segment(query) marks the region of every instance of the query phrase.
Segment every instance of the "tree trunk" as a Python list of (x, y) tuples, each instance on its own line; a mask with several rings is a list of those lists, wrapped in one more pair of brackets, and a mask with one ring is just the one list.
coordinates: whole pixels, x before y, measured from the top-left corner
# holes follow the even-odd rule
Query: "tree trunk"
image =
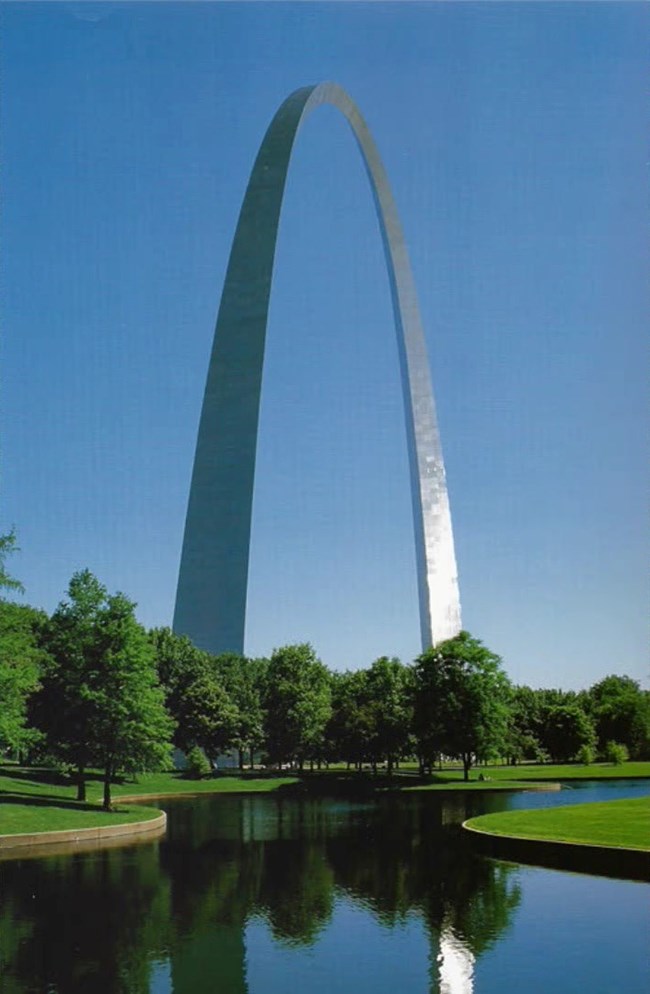
[(103, 810), (110, 811), (111, 807), (111, 795), (110, 791), (111, 783), (112, 763), (109, 759), (106, 764), (104, 774)]
[(78, 764), (77, 769), (77, 801), (86, 802), (86, 793), (85, 770), (83, 764)]
[(251, 746), (250, 751), (250, 769), (253, 770), (254, 768), (254, 750)]
[(469, 772), (471, 765), (471, 754), (463, 753), (462, 755), (464, 775), (464, 781), (469, 781)]
[(244, 750), (242, 749), (238, 749), (238, 757), (239, 769), (243, 771), (244, 765)]
[(387, 758), (387, 771), (389, 776), (392, 775), (393, 771), (393, 757), (389, 755)]

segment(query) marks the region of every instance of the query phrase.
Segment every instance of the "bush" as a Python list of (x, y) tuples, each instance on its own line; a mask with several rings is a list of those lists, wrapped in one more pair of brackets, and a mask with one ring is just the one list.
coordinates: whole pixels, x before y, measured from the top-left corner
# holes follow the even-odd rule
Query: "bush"
[(604, 751), (604, 757), (606, 761), (611, 763), (616, 766), (621, 765), (628, 760), (629, 756), (628, 750), (625, 745), (612, 741), (606, 743)]
[(200, 747), (196, 746), (191, 749), (187, 755), (187, 764), (185, 774), (189, 779), (201, 779), (211, 773), (211, 765), (204, 752)]
[(578, 751), (576, 758), (577, 762), (585, 765), (589, 765), (593, 763), (595, 758), (595, 751), (591, 745), (583, 744)]

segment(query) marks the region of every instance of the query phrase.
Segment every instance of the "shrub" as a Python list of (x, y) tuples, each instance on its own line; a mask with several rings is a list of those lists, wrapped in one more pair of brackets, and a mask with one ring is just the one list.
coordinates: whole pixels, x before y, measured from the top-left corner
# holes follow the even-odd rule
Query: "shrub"
[(578, 751), (576, 758), (578, 762), (584, 765), (589, 765), (593, 763), (595, 758), (595, 750), (588, 744), (583, 744)]
[(628, 760), (629, 756), (628, 750), (626, 746), (620, 743), (614, 741), (610, 741), (605, 744), (604, 754), (605, 760), (617, 766), (622, 764)]
[(187, 764), (185, 773), (188, 778), (193, 779), (201, 779), (211, 773), (211, 765), (204, 752), (199, 746), (194, 746), (187, 755)]

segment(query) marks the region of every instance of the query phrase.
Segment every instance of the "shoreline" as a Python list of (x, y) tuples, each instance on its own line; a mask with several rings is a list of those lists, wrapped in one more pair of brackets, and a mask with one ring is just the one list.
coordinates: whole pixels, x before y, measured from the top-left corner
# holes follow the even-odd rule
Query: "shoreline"
[(602, 875), (645, 882), (650, 882), (650, 850), (621, 846), (611, 846), (598, 843), (588, 843), (491, 833), (470, 824), (473, 819), (467, 819), (461, 826), (463, 830), (471, 834), (477, 849), (481, 854), (504, 861), (566, 871)]

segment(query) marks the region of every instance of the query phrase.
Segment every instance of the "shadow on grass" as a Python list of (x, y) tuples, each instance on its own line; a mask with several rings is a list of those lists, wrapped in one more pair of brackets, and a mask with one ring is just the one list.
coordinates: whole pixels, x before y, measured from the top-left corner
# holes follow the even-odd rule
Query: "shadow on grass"
[(102, 810), (101, 804), (94, 804), (90, 802), (82, 802), (53, 795), (41, 795), (37, 796), (15, 792), (0, 793), (0, 805), (11, 804), (34, 807), (49, 808), (55, 807), (70, 810), (89, 811), (98, 812)]
[[(0, 776), (5, 776), (13, 780), (55, 786), (67, 787), (76, 786), (76, 779), (50, 767), (22, 767), (7, 765), (9, 766), (0, 766)], [(87, 784), (103, 782), (103, 774), (95, 770), (85, 771), (84, 778)], [(116, 783), (123, 783), (125, 779), (122, 775), (112, 779)]]
[(297, 783), (278, 786), (277, 792), (296, 795), (307, 794), (322, 796), (332, 795), (339, 796), (367, 797), (378, 793), (399, 792), (404, 789), (437, 784), (444, 785), (455, 782), (445, 777), (429, 776), (422, 776), (415, 772), (389, 774), (380, 772), (376, 774), (364, 771), (338, 771), (321, 773), (313, 772), (293, 773), (300, 778)]

